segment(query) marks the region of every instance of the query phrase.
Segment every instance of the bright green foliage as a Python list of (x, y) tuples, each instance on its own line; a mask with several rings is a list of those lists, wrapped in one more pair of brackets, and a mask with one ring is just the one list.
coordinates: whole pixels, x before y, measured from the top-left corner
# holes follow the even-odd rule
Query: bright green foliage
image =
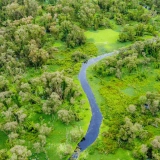
[(140, 23), (134, 26), (130, 26), (126, 25), (123, 29), (119, 36), (119, 41), (121, 42), (134, 41), (140, 37), (147, 33), (147, 34), (152, 35), (156, 35), (157, 33), (156, 34), (156, 30), (155, 26), (149, 25), (151, 24), (147, 25), (143, 24), (144, 23)]
[[(114, 56), (109, 57), (92, 67), (92, 74), (94, 74), (94, 78), (90, 79), (91, 85), (99, 84), (99, 88), (97, 87), (100, 94), (104, 100), (103, 102), (98, 99), (104, 118), (103, 125), (100, 136), (97, 142), (88, 150), (89, 154), (88, 158), (94, 157), (97, 152), (106, 158), (110, 157), (110, 154), (105, 156), (106, 153), (115, 153), (113, 157), (117, 154), (118, 148), (122, 147), (124, 151), (128, 150), (132, 151), (133, 155), (128, 156), (131, 158), (140, 159), (144, 158), (157, 159), (159, 158), (159, 151), (150, 145), (154, 143), (159, 144), (157, 139), (153, 141), (154, 137), (159, 135), (159, 116), (160, 112), (159, 93), (160, 88), (156, 76), (159, 72), (158, 63), (159, 65), (159, 60), (156, 58), (159, 57), (159, 38), (152, 38), (154, 39), (147, 40), (143, 42), (137, 42), (131, 46), (127, 48), (120, 49), (118, 54)], [(117, 71), (121, 73), (120, 77), (118, 76)]]
[[(153, 62), (154, 65), (156, 65), (155, 68), (159, 68), (159, 61), (157, 61), (157, 59), (159, 56), (159, 47), (160, 39), (158, 38), (153, 38), (155, 39), (151, 39), (144, 42), (137, 42), (133, 45), (127, 49), (124, 48), (120, 49), (119, 54), (118, 56), (109, 57), (99, 65), (97, 65), (94, 67), (96, 72), (100, 75), (108, 76), (115, 75), (116, 75), (117, 78), (121, 79), (123, 74), (127, 73), (125, 72), (131, 73), (137, 70), (139, 68), (137, 67), (145, 66), (149, 65), (149, 62)], [(141, 74), (139, 78), (145, 78), (145, 74)]]
[[(83, 62), (92, 56), (97, 56), (97, 47), (100, 53), (114, 50), (127, 44), (122, 42), (141, 40), (146, 36), (158, 36), (160, 23), (159, 18), (159, 1), (150, 2), (145, 0), (125, 0), (121, 1), (113, 0), (29, 0), (0, 0), (0, 109), (0, 159), (4, 160), (11, 159), (68, 159), (79, 141), (87, 130), (88, 125), (90, 121), (90, 114), (89, 105), (84, 94), (78, 86), (80, 85), (77, 79), (77, 75)], [(153, 88), (151, 82), (143, 93), (139, 95), (133, 86), (119, 89), (111, 85), (102, 87), (99, 91), (105, 98), (109, 97), (103, 105), (103, 110), (104, 124), (109, 126), (103, 129), (103, 139), (96, 142), (96, 149), (101, 153), (113, 153), (120, 147), (133, 150), (134, 148), (140, 158), (150, 158), (159, 159), (159, 147), (158, 126), (160, 125), (159, 114), (159, 87), (158, 83), (160, 79), (158, 69), (160, 68), (159, 55), (160, 40), (156, 38), (143, 42), (138, 42), (130, 48), (120, 50), (120, 56), (116, 56), (103, 61), (101, 65), (95, 66), (96, 74), (100, 79), (101, 85), (106, 83), (103, 80), (103, 76), (112, 79), (115, 75), (119, 81), (124, 79), (127, 74), (135, 74), (134, 78), (138, 82), (148, 78), (147, 68), (153, 68), (155, 73)], [(123, 155), (118, 154), (122, 160), (129, 155), (127, 152)], [(132, 96), (138, 95), (132, 99), (124, 96), (127, 93)], [(157, 89), (158, 92), (147, 92), (150, 88)], [(87, 154), (84, 154), (83, 158), (87, 159)], [(121, 90), (120, 97), (116, 94)], [(118, 122), (116, 118), (117, 114), (120, 119)], [(147, 155), (152, 151), (152, 157)], [(113, 112), (112, 113), (111, 102), (113, 105)], [(119, 86), (124, 85), (119, 82)], [(122, 104), (118, 104), (121, 99)], [(139, 86), (143, 86), (142, 82)], [(94, 85), (95, 88), (99, 86)]]

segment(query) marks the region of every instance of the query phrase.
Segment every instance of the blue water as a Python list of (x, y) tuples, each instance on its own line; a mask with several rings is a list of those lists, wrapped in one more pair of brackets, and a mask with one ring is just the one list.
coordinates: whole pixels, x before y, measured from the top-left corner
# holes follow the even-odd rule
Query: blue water
[(85, 149), (93, 143), (96, 139), (99, 133), (100, 126), (103, 118), (98, 106), (96, 102), (95, 98), (91, 89), (88, 83), (86, 76), (86, 71), (89, 66), (97, 62), (106, 57), (111, 56), (115, 53), (107, 53), (109, 54), (104, 54), (95, 58), (90, 59), (87, 63), (83, 63), (83, 64), (80, 71), (79, 75), (79, 79), (83, 89), (88, 98), (90, 105), (92, 113), (92, 115), (89, 127), (87, 132), (85, 136), (83, 141), (82, 141), (77, 145), (79, 146), (81, 151), (85, 150)]

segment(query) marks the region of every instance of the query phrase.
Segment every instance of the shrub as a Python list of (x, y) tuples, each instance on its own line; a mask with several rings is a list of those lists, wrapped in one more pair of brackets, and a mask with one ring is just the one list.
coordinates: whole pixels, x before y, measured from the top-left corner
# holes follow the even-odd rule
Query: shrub
[(62, 143), (64, 144), (60, 144), (57, 149), (58, 154), (61, 160), (62, 159), (66, 157), (66, 156), (72, 154), (73, 153), (73, 149), (71, 145), (70, 144)]
[(79, 140), (83, 135), (84, 133), (82, 129), (77, 127), (78, 128), (75, 128), (70, 131), (71, 139), (74, 143), (75, 142)]
[(60, 110), (58, 112), (58, 119), (59, 119), (63, 122), (67, 124), (68, 124), (74, 120), (74, 116), (72, 112), (64, 109)]
[(130, 106), (129, 104), (129, 107), (127, 109), (128, 112), (133, 113), (136, 111), (136, 106), (131, 104)]
[(148, 148), (147, 145), (143, 144), (139, 147), (133, 152), (133, 156), (138, 159), (147, 159), (148, 156), (147, 155)]
[(78, 62), (83, 59), (84, 60), (88, 59), (87, 58), (87, 56), (81, 52), (77, 51), (72, 54), (72, 58), (74, 62)]

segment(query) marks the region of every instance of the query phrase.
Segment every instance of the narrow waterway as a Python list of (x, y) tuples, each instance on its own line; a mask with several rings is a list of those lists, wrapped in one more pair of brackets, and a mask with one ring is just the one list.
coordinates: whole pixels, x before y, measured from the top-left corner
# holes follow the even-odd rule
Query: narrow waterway
[(89, 127), (87, 132), (84, 138), (83, 139), (78, 145), (79, 146), (81, 151), (85, 150), (85, 149), (93, 143), (96, 139), (99, 133), (100, 126), (103, 118), (99, 108), (97, 104), (93, 93), (91, 88), (88, 83), (86, 75), (86, 71), (89, 66), (101, 60), (106, 57), (112, 56), (115, 53), (107, 53), (100, 56), (98, 56), (94, 58), (89, 59), (87, 63), (83, 63), (79, 74), (79, 80), (86, 95), (87, 95), (90, 105), (92, 113), (92, 115)]

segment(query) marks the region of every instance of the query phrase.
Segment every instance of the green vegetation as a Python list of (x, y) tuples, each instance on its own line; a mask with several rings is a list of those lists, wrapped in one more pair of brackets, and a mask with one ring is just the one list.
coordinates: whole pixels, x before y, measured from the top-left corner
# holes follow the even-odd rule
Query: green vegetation
[[(160, 88), (159, 84), (160, 78), (159, 73), (159, 55), (160, 41), (158, 37), (160, 29), (159, 1), (155, 0), (151, 2), (147, 0), (124, 0), (122, 1), (112, 0), (8, 0), (0, 0), (0, 108), (0, 159), (4, 160), (59, 159), (68, 159), (72, 154), (76, 148), (79, 142), (85, 134), (90, 123), (91, 115), (90, 107), (86, 96), (82, 89), (78, 80), (78, 74), (82, 63), (94, 56), (129, 46), (120, 50), (120, 54), (98, 63), (94, 68), (89, 70), (89, 80), (94, 92), (104, 118), (99, 139), (89, 148), (88, 155), (86, 150), (79, 159), (97, 159), (98, 156), (102, 159), (125, 159), (133, 159), (133, 156), (138, 159), (149, 157), (157, 160), (159, 156), (159, 96)], [(144, 105), (150, 109), (145, 110)], [(153, 40), (143, 41), (152, 38)], [(117, 115), (120, 115), (117, 121)], [(130, 128), (134, 130), (131, 133)], [(128, 129), (130, 133), (126, 131)], [(144, 140), (142, 134), (144, 134)]]
[(99, 53), (102, 54), (108, 52), (110, 52), (116, 49), (120, 48), (129, 44), (130, 43), (123, 43), (117, 42), (117, 41), (119, 37), (119, 32), (117, 31), (115, 31), (111, 29), (105, 29), (105, 30), (89, 31), (85, 32), (85, 34), (87, 38), (88, 41), (94, 43), (98, 49)]
[[(159, 44), (160, 38), (155, 38), (157, 39), (152, 39), (141, 42), (137, 42), (133, 45), (127, 48), (120, 49), (119, 54), (108, 58), (97, 64), (89, 69), (88, 74), (88, 79), (96, 94), (97, 100), (102, 112), (103, 116), (104, 117), (100, 135), (97, 141), (88, 150), (88, 159), (95, 159), (97, 155), (103, 159), (103, 157), (107, 158), (111, 157), (120, 158), (118, 148), (122, 149), (124, 153), (130, 153), (128, 159), (139, 159), (144, 158), (159, 159), (159, 148), (153, 146), (156, 141), (158, 141), (160, 128), (159, 127), (160, 123), (159, 118), (160, 113), (159, 102), (160, 91), (159, 78)], [(95, 83), (98, 84), (96, 88), (94, 87)], [(154, 49), (152, 48), (154, 42)], [(102, 101), (99, 100), (100, 97)]]

